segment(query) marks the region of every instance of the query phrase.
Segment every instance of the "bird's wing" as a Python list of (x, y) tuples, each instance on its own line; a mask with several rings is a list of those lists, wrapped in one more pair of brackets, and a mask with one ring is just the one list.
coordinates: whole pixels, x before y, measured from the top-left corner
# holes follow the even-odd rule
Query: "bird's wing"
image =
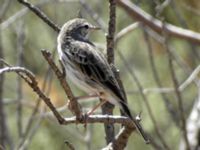
[(102, 85), (105, 88), (107, 88), (113, 92), (119, 99), (123, 100), (125, 98), (124, 97), (121, 91), (118, 83), (114, 75), (112, 70), (107, 61), (105, 57), (101, 52), (97, 50), (95, 46), (85, 43), (73, 43), (72, 47), (70, 50), (63, 52), (70, 58), (72, 62), (73, 61), (82, 72), (85, 75), (90, 79), (98, 84)]

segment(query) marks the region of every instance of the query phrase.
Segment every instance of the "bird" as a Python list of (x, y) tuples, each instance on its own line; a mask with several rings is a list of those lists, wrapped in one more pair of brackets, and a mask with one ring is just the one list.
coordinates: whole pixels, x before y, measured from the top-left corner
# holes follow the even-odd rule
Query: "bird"
[(66, 75), (75, 85), (88, 94), (93, 94), (104, 100), (104, 101), (92, 110), (89, 114), (90, 114), (99, 106), (103, 104), (107, 101), (117, 106), (131, 119), (141, 135), (142, 135), (146, 143), (148, 143), (148, 139), (138, 121), (132, 116), (130, 111), (127, 105), (124, 101), (125, 97), (120, 87), (112, 69), (107, 60), (105, 55), (89, 40), (89, 32), (100, 29), (99, 27), (95, 26), (90, 23), (85, 19), (81, 18), (76, 18), (70, 20), (63, 25), (61, 29), (57, 38), (57, 49), (59, 57), (64, 66)]

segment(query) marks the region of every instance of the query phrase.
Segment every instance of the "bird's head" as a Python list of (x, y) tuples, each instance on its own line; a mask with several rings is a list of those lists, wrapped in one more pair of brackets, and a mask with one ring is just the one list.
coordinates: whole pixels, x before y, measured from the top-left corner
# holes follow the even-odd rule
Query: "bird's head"
[(66, 36), (70, 36), (74, 38), (81, 39), (87, 39), (87, 36), (90, 31), (100, 29), (100, 28), (93, 25), (88, 22), (84, 19), (79, 18), (73, 19), (69, 21), (63, 25), (60, 32), (60, 37), (61, 35), (63, 39)]

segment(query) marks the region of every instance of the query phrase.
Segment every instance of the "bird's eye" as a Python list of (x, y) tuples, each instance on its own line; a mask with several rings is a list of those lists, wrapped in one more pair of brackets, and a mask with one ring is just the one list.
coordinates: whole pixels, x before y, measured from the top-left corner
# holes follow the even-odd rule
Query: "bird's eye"
[(84, 28), (89, 29), (89, 26), (87, 25), (85, 25)]

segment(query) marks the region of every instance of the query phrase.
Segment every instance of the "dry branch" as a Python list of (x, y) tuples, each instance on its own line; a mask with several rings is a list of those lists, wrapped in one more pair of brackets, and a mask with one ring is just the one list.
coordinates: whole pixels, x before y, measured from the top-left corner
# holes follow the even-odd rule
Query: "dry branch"
[(82, 110), (81, 112), (80, 106), (77, 101), (72, 92), (66, 80), (65, 76), (66, 75), (62, 73), (58, 68), (51, 58), (51, 53), (45, 50), (42, 50), (42, 53), (44, 57), (47, 61), (53, 70), (57, 77), (60, 82), (60, 83), (64, 90), (70, 102), (69, 104), (69, 108), (73, 113), (74, 115), (75, 113), (76, 117), (80, 119), (82, 115)]
[[(162, 33), (163, 27), (162, 29), (163, 24), (161, 21), (155, 18), (144, 11), (135, 5), (135, 4), (128, 0), (116, 0), (117, 4), (125, 10), (132, 18), (136, 19), (141, 22), (148, 26), (155, 31), (159, 33)], [(200, 34), (196, 32), (178, 27), (168, 23), (166, 23), (165, 26), (166, 30), (164, 31), (169, 35), (187, 40), (191, 41), (192, 42), (200, 43)]]
[(56, 25), (53, 21), (48, 18), (46, 14), (41, 11), (38, 7), (36, 7), (32, 4), (25, 0), (18, 0), (19, 2), (27, 7), (33, 12), (46, 23), (57, 32), (61, 31), (59, 30), (61, 29), (57, 26), (59, 25)]
[(33, 90), (46, 104), (51, 110), (52, 111), (54, 115), (57, 119), (59, 123), (62, 123), (64, 120), (61, 116), (57, 111), (53, 104), (51, 102), (50, 98), (47, 97), (42, 91), (39, 87), (37, 82), (33, 73), (26, 69), (22, 67), (6, 67), (2, 69), (0, 69), (0, 74), (2, 74), (6, 72), (15, 72), (23, 78)]

